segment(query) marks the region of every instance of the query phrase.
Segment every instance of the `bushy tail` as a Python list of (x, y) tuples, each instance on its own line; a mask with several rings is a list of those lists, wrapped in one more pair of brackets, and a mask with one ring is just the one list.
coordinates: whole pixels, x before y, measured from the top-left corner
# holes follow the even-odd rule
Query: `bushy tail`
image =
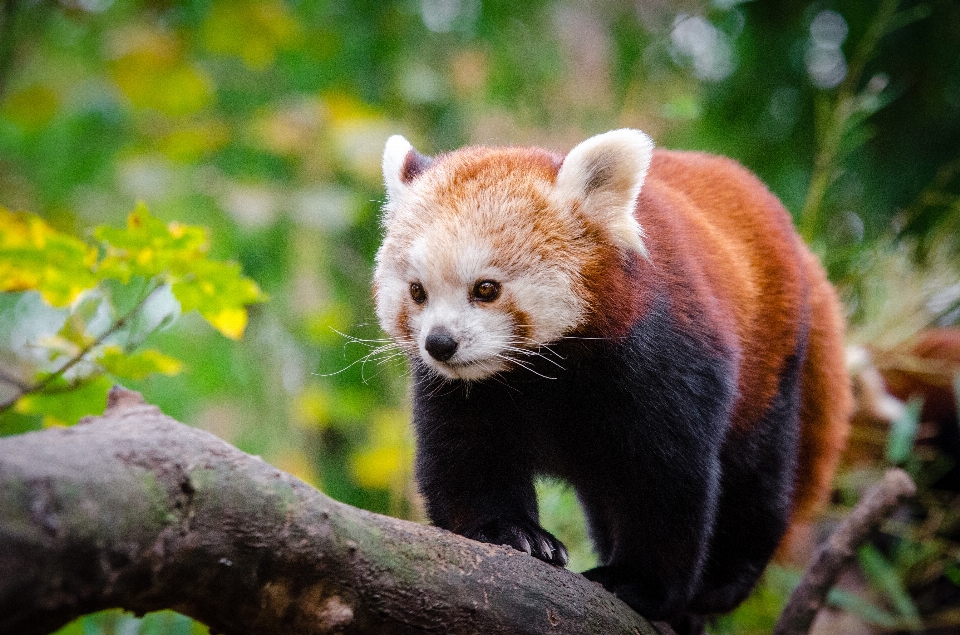
[(854, 405), (851, 383), (846, 370), (843, 335), (844, 319), (840, 303), (822, 268), (813, 255), (807, 252), (805, 256), (810, 287), (811, 319), (806, 362), (803, 368), (801, 406), (801, 442), (795, 488), (793, 512), (794, 522), (809, 521), (829, 498), (833, 476), (850, 431), (850, 422)]
[(803, 563), (810, 557), (812, 520), (829, 500), (832, 481), (850, 431), (850, 423), (854, 405), (851, 381), (846, 369), (843, 335), (844, 321), (840, 303), (821, 266), (812, 254), (804, 250), (810, 291), (811, 315), (806, 358), (802, 372), (800, 423), (801, 433), (791, 522), (774, 557), (779, 560)]

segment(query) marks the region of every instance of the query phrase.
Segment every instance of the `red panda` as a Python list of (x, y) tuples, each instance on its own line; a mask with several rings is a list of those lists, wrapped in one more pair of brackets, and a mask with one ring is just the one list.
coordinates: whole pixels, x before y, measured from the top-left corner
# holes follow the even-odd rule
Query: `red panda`
[(678, 627), (735, 608), (749, 593), (793, 520), (807, 518), (825, 498), (846, 436), (852, 399), (844, 364), (843, 323), (838, 301), (818, 262), (800, 241), (783, 206), (756, 177), (732, 160), (706, 154), (657, 150), (643, 132), (624, 128), (592, 137), (564, 155), (536, 148), (469, 147), (429, 159), (399, 136), (389, 138), (382, 158), (387, 196), (383, 211), (384, 240), (376, 256), (374, 283), (376, 310), (382, 327), (409, 357), (412, 369), (417, 481), (432, 523), (473, 539), (513, 547), (554, 565), (566, 565), (566, 548), (539, 525), (533, 481), (538, 474), (559, 477), (572, 485), (582, 506), (601, 565), (584, 573), (648, 618), (669, 620)]

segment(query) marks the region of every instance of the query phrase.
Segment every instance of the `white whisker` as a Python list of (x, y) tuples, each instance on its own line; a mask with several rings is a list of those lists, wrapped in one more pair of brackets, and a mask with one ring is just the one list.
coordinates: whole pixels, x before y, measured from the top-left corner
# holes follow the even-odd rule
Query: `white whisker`
[(520, 354), (531, 357), (538, 357), (543, 359), (553, 365), (562, 370), (566, 370), (566, 368), (554, 360), (536, 351), (510, 346), (505, 346), (504, 350)]
[(350, 344), (359, 344), (370, 349), (367, 353), (338, 370), (330, 373), (314, 373), (320, 377), (328, 377), (340, 374), (359, 364), (361, 365), (361, 380), (365, 383), (382, 372), (378, 371), (369, 377), (366, 373), (366, 364), (376, 361), (378, 367), (399, 357), (404, 357), (407, 353), (404, 348), (404, 344), (409, 346), (415, 344), (411, 338), (402, 338), (398, 340), (391, 338), (369, 339), (360, 338), (343, 333), (331, 327), (331, 329), (347, 340), (344, 344), (344, 355), (346, 355), (346, 346)]
[(513, 363), (525, 369), (534, 374), (546, 379), (556, 380), (558, 378), (548, 376), (538, 372), (527, 362), (525, 362), (516, 358), (501, 354), (495, 354), (496, 357)]

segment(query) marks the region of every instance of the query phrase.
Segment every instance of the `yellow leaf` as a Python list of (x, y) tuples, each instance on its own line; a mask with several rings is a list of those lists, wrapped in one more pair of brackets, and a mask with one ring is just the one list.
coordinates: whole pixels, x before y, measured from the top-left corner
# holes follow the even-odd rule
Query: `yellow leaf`
[(401, 448), (394, 446), (382, 446), (363, 450), (352, 456), (350, 462), (351, 473), (358, 485), (365, 488), (384, 489), (389, 489), (401, 472), (402, 462), (402, 453)]
[(16, 213), (0, 206), (0, 247), (8, 249), (27, 246), (41, 247), (45, 235), (52, 230), (41, 220), (23, 213)]
[(72, 303), (82, 291), (97, 286), (91, 270), (97, 259), (97, 251), (80, 240), (55, 230), (37, 216), (24, 213), (14, 213), (0, 207), (0, 291), (38, 290), (47, 302), (54, 306), (61, 307)]
[(214, 313), (208, 313), (202, 312), (203, 317), (215, 328), (228, 337), (236, 340), (241, 338), (247, 325), (247, 312), (245, 308), (226, 308)]
[(0, 262), (0, 291), (9, 292), (15, 292), (31, 290), (36, 288), (40, 277), (35, 273), (28, 272), (9, 269)]

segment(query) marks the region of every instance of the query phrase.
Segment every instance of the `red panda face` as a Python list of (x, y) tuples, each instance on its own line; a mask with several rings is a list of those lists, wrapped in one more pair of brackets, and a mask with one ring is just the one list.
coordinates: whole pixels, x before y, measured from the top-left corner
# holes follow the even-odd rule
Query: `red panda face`
[(649, 160), (650, 140), (635, 131), (614, 131), (646, 152), (646, 163), (631, 160), (626, 168), (609, 146), (602, 152), (577, 151), (599, 137), (584, 142), (566, 158), (534, 148), (468, 148), (430, 160), (418, 155), (401, 136), (389, 139), (383, 162), (388, 196), (383, 219), (386, 235), (376, 259), (375, 283), (376, 309), (381, 325), (401, 348), (441, 376), (452, 379), (477, 380), (517, 367), (523, 368), (541, 348), (560, 339), (588, 320), (591, 299), (582, 275), (598, 249), (597, 235), (625, 250), (643, 251), (640, 230), (631, 213)]

